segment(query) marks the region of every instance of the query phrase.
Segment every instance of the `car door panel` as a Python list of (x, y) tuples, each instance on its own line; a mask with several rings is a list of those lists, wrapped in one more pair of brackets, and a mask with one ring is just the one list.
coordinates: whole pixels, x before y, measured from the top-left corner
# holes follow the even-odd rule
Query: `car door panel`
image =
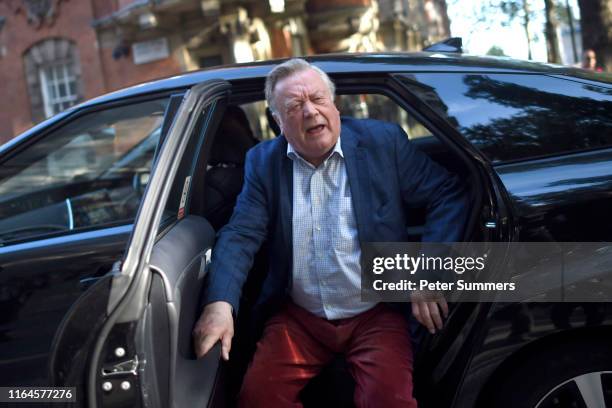
[(109, 228), (104, 231), (95, 231), (16, 245), (0, 249), (0, 286), (4, 295), (0, 303), (3, 312), (0, 318), (0, 385), (48, 385), (47, 368), (48, 356), (54, 333), (73, 304), (83, 294), (82, 282), (89, 278), (97, 278), (110, 270), (114, 262), (121, 256), (132, 226)]
[[(154, 274), (154, 279), (161, 278), (167, 313), (169, 356), (169, 397), (175, 406), (206, 406), (213, 389), (219, 362), (218, 349), (201, 361), (196, 359), (191, 339), (193, 325), (199, 316), (198, 308), (200, 292), (214, 241), (215, 233), (209, 223), (203, 218), (195, 216), (189, 216), (183, 219), (156, 243), (151, 256), (150, 266)], [(152, 347), (159, 350), (163, 347), (157, 344), (159, 337), (154, 335)], [(166, 365), (165, 358), (159, 353), (155, 353), (152, 359), (162, 358), (159, 364)], [(158, 361), (152, 363), (157, 366)], [(152, 360), (150, 355), (148, 361)]]
[[(493, 217), (484, 224), (493, 231), (507, 226), (504, 240), (530, 242), (560, 242), (559, 250), (571, 241), (610, 241), (610, 192), (612, 177), (610, 169), (610, 96), (609, 85), (594, 82), (588, 83), (563, 76), (511, 73), (416, 73), (412, 83), (406, 74), (404, 83), (455, 129), (482, 154), (483, 162), (491, 162), (490, 177), (507, 210), (508, 218)], [(585, 303), (537, 303), (520, 303), (475, 304), (462, 331), (453, 336), (457, 344), (447, 343), (443, 348), (447, 361), (452, 354), (461, 355), (464, 361), (455, 371), (464, 379), (455, 389), (454, 406), (493, 406), (489, 398), (500, 394), (500, 383), (511, 372), (520, 372), (520, 360), (537, 362), (540, 352), (561, 344), (570, 344), (588, 333), (604, 333), (604, 329), (595, 327), (610, 325), (609, 304)], [(556, 250), (553, 254), (538, 253), (533, 259), (534, 263), (548, 258), (554, 260), (565, 258), (563, 253)], [(595, 251), (584, 257), (593, 263), (609, 264), (603, 252), (599, 254)], [(566, 300), (579, 285), (573, 283), (563, 292)], [(570, 282), (567, 264), (558, 269), (564, 275), (565, 283)], [(584, 307), (584, 314), (569, 315), (578, 307)], [(583, 276), (589, 276), (584, 264), (577, 271)], [(569, 246), (573, 253), (582, 247), (578, 242)], [(463, 303), (455, 311), (469, 311), (469, 305)], [(595, 299), (596, 291), (587, 294), (589, 302)], [(572, 361), (569, 351), (562, 360)], [(572, 369), (576, 369), (581, 363), (577, 361)]]
[[(203, 141), (210, 131), (214, 131), (228, 95), (229, 84), (222, 81), (211, 81), (195, 87), (187, 93), (160, 151), (136, 220), (126, 255), (115, 273), (111, 275), (110, 291), (105, 294), (106, 309), (88, 317), (91, 322), (104, 322), (92, 329), (95, 338), (82, 353), (87, 355), (84, 371), (82, 365), (56, 361), (55, 367), (63, 366), (66, 378), (86, 378), (84, 386), (76, 390), (86, 396), (84, 405), (111, 407), (126, 406), (169, 407), (205, 406), (213, 396), (218, 373), (220, 352), (219, 346), (203, 359), (197, 360), (192, 352), (191, 332), (198, 315), (199, 294), (206, 271), (206, 260), (214, 243), (214, 231), (204, 218), (189, 214), (190, 181), (203, 150)], [(55, 343), (59, 346), (70, 343), (59, 338)], [(67, 355), (66, 350), (53, 350), (56, 355)]]
[(53, 341), (49, 358), (48, 382), (51, 386), (60, 387), (76, 387), (76, 406), (85, 406), (86, 396), (82, 391), (85, 387), (85, 375), (88, 362), (89, 349), (98, 331), (106, 318), (106, 304), (111, 286), (112, 274), (107, 274), (91, 285), (88, 289), (73, 305), (59, 326)]

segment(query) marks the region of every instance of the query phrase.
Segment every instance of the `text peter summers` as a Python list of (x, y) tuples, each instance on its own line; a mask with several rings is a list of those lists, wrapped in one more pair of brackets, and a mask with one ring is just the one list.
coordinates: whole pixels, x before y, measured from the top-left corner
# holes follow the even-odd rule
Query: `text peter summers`
[(450, 282), (430, 281), (423, 279), (419, 280), (419, 283), (405, 279), (398, 282), (387, 282), (379, 279), (373, 281), (373, 288), (377, 291), (413, 291), (417, 290), (422, 291), (426, 290), (431, 291), (450, 291), (454, 290), (459, 291), (514, 291), (516, 287), (514, 282), (467, 282), (463, 280), (459, 280), (456, 282)]
[[(452, 272), (458, 275), (471, 271), (480, 272), (485, 268), (486, 254), (482, 257), (445, 257), (420, 255), (415, 257), (404, 254), (398, 254), (390, 257), (377, 257), (373, 258), (372, 272), (376, 275), (380, 275), (387, 271), (402, 271), (412, 275), (418, 271), (437, 270)], [(455, 282), (431, 281), (424, 279), (415, 280), (404, 279), (393, 282), (386, 282), (382, 279), (375, 279), (372, 287), (376, 291), (454, 291), (513, 291), (517, 288), (514, 282), (470, 282), (461, 279)]]

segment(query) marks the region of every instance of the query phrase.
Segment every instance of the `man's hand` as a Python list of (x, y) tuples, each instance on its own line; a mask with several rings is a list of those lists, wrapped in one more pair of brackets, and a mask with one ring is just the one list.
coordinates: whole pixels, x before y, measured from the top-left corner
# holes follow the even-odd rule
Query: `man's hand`
[(229, 360), (229, 354), (231, 347), (231, 341), (234, 334), (234, 326), (232, 314), (232, 307), (228, 302), (222, 301), (218, 301), (209, 304), (205, 307), (193, 330), (194, 344), (195, 351), (197, 358), (202, 358), (220, 339), (222, 344), (222, 356), (225, 361)]
[(428, 329), (431, 334), (435, 333), (436, 329), (441, 330), (444, 324), (442, 318), (446, 319), (448, 315), (448, 306), (446, 301), (442, 295), (425, 294), (421, 292), (414, 292), (411, 294), (412, 308), (412, 313), (417, 320)]

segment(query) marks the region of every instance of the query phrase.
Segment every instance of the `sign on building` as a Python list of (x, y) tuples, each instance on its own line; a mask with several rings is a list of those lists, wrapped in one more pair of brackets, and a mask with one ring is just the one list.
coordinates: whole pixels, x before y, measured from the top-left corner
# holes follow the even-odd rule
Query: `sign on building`
[(147, 41), (139, 42), (132, 44), (132, 52), (134, 64), (142, 64), (163, 59), (169, 57), (169, 47), (167, 38), (163, 37), (156, 39)]

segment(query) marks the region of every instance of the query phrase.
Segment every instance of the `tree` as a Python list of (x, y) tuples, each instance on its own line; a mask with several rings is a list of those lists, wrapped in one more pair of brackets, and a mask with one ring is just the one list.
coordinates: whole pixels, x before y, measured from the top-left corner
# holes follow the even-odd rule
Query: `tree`
[(502, 48), (496, 45), (494, 45), (490, 47), (491, 48), (487, 51), (486, 55), (495, 56), (506, 56)]
[(597, 56), (599, 64), (609, 71), (612, 70), (612, 0), (578, 0), (581, 17), (582, 43), (583, 50), (593, 49)]
[(553, 0), (544, 0), (546, 21), (545, 26), (545, 34), (547, 49), (548, 62), (555, 63), (561, 63), (557, 31), (557, 25), (558, 27), (556, 12), (556, 7)]
[(532, 43), (535, 38), (530, 29), (530, 24), (534, 17), (534, 12), (530, 6), (530, 0), (489, 0), (489, 8), (499, 7), (508, 17), (508, 23), (516, 18), (520, 18), (527, 42), (528, 54), (528, 59), (532, 59)]
[(570, 30), (570, 34), (573, 56), (573, 62), (576, 63), (581, 62), (578, 55), (577, 48), (575, 38), (574, 17), (572, 11), (572, 9), (569, 3), (569, 0), (565, 0), (565, 12), (561, 12), (557, 15), (561, 21), (565, 21), (568, 26)]

